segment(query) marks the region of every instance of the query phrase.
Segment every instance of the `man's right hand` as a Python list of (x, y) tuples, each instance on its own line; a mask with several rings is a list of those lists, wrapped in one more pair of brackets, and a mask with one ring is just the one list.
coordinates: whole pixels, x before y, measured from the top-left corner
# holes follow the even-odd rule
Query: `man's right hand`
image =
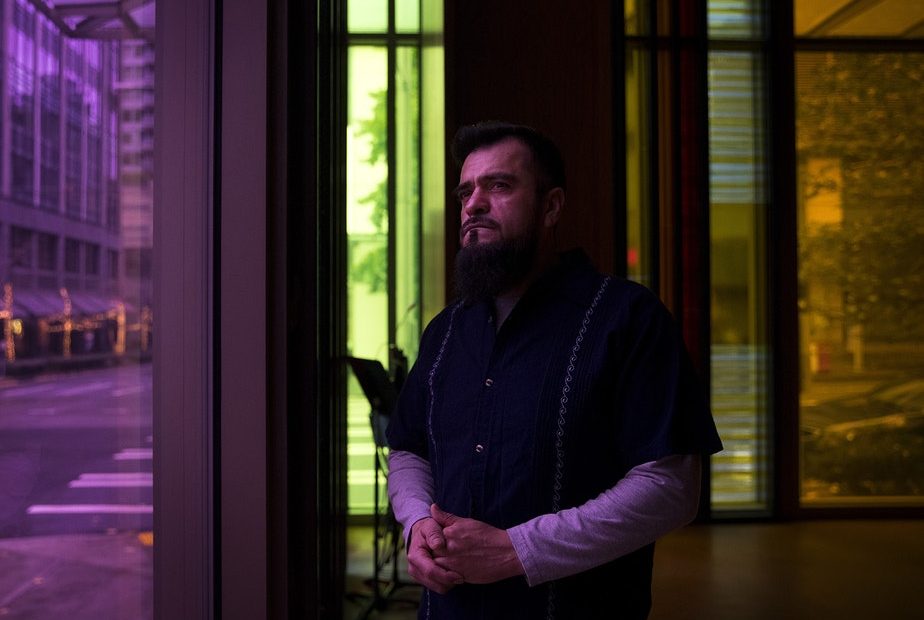
[(456, 585), (463, 583), (463, 577), (457, 573), (442, 568), (433, 561), (435, 556), (445, 553), (446, 542), (442, 530), (437, 521), (429, 517), (417, 521), (412, 526), (408, 542), (407, 556), (408, 560), (408, 573), (416, 581), (425, 587), (443, 595)]

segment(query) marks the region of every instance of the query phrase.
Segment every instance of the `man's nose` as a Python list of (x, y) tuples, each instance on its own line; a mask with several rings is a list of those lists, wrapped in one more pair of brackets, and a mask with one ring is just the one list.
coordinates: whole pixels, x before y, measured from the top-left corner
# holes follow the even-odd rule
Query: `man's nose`
[(464, 211), (466, 215), (470, 217), (474, 215), (486, 213), (490, 210), (490, 203), (488, 202), (486, 194), (479, 188), (475, 188), (464, 204)]

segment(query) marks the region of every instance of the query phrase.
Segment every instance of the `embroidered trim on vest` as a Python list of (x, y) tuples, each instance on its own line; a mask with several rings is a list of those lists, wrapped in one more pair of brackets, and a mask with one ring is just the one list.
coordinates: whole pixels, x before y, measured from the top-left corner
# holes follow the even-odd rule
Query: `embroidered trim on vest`
[[(558, 512), (560, 508), (562, 482), (564, 471), (564, 436), (568, 410), (569, 396), (579, 353), (593, 314), (611, 279), (605, 276), (591, 304), (587, 310), (574, 343), (565, 376), (560, 403), (557, 425), (555, 448), (556, 457), (552, 501), (552, 512)], [(552, 620), (555, 616), (555, 594), (554, 583), (549, 584), (548, 596), (547, 619)]]
[(440, 346), (438, 353), (430, 369), (428, 376), (429, 401), (427, 415), (427, 429), (430, 441), (433, 447), (432, 461), (431, 466), (435, 469), (437, 462), (437, 446), (433, 430), (432, 419), (435, 400), (433, 386), (436, 373), (444, 355), (445, 349), (452, 332), (456, 313), (462, 305), (461, 301), (452, 309), (449, 320), (449, 324)]
[(569, 395), (579, 352), (593, 314), (609, 283), (610, 278), (606, 277), (601, 284), (591, 304), (588, 308), (573, 346), (563, 385), (558, 418), (555, 447), (556, 455), (556, 461), (553, 488), (552, 507), (554, 513), (560, 509), (560, 497), (564, 468), (564, 458), (563, 443), (568, 409)]

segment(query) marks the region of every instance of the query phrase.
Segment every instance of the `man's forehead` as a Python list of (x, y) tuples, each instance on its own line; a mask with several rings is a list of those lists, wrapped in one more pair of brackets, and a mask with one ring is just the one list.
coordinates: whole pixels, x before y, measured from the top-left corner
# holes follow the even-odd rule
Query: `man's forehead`
[(466, 171), (474, 166), (482, 166), (487, 165), (492, 168), (504, 169), (513, 168), (521, 168), (525, 172), (531, 172), (532, 154), (528, 147), (522, 140), (511, 136), (491, 144), (480, 146), (467, 155), (463, 163), (460, 176), (465, 176)]

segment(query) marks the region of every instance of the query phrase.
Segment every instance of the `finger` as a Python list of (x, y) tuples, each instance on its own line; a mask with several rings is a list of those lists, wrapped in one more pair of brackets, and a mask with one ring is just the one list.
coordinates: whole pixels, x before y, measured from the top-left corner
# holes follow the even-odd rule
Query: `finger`
[(430, 506), (431, 515), (436, 522), (443, 528), (448, 527), (460, 519), (460, 517), (448, 512), (444, 511), (435, 503)]
[(445, 538), (439, 523), (432, 519), (424, 519), (419, 522), (417, 530), (424, 544), (430, 549), (436, 551), (444, 550), (446, 542)]
[(464, 582), (462, 576), (453, 571), (442, 568), (435, 563), (427, 556), (408, 557), (408, 574), (416, 581), (429, 589), (442, 594), (448, 592), (451, 588)]

